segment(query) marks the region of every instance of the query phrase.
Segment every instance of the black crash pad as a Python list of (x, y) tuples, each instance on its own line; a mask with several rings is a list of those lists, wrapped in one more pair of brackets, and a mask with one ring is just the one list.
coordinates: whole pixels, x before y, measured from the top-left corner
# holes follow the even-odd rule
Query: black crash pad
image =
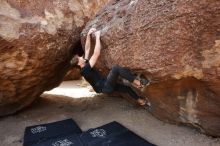
[[(46, 124), (28, 127), (25, 132), (25, 137), (26, 141), (24, 141), (24, 145), (27, 146), (155, 146), (137, 135), (117, 122), (112, 122), (110, 123), (97, 128), (89, 129), (88, 131), (81, 133), (82, 132), (73, 120), (69, 119), (67, 120), (61, 121), (53, 123)], [(42, 127), (46, 127), (45, 131), (45, 128)], [(28, 134), (26, 133), (29, 132)]]
[(137, 135), (120, 124), (116, 122), (112, 122), (110, 123), (94, 129), (91, 129), (87, 131), (80, 134), (80, 137), (85, 146), (156, 146), (143, 139)]
[(79, 134), (82, 132), (81, 130), (75, 122), (71, 119), (67, 119), (67, 120), (60, 121), (51, 123), (38, 125), (28, 127), (27, 126), (25, 130), (23, 146), (30, 146), (34, 144), (40, 143), (44, 141), (50, 140), (56, 138), (73, 134)]
[(46, 141), (41, 142), (31, 145), (32, 146), (83, 146), (83, 144), (81, 140), (80, 139), (79, 135), (73, 134), (71, 135), (65, 136), (61, 136), (57, 138), (50, 139)]

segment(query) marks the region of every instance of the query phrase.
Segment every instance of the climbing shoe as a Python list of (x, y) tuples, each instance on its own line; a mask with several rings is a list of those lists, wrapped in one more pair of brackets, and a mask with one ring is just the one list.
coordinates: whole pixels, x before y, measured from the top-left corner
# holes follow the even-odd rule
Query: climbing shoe
[(144, 78), (140, 79), (141, 86), (146, 86), (150, 85), (150, 81), (147, 79), (142, 79)]

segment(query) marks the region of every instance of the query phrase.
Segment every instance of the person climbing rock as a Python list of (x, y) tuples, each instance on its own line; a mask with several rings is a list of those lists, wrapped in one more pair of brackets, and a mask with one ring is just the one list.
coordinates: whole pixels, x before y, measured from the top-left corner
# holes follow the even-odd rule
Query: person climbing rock
[[(111, 93), (115, 91), (120, 92), (127, 93), (138, 102), (139, 105), (143, 106), (147, 105), (147, 99), (138, 96), (134, 90), (130, 87), (120, 83), (118, 83), (118, 80), (119, 76), (127, 80), (132, 83), (132, 85), (138, 88), (149, 85), (149, 80), (145, 79), (137, 79), (129, 70), (118, 65), (114, 65), (107, 76), (108, 77), (102, 77), (98, 72), (98, 71), (93, 68), (97, 62), (100, 55), (101, 49), (101, 43), (100, 39), (101, 35), (101, 32), (96, 30), (95, 28), (91, 28), (88, 33), (86, 37), (85, 52), (84, 58), (83, 56), (81, 56), (75, 55), (70, 62), (72, 66), (78, 66), (81, 68), (80, 73), (90, 84), (97, 93)], [(91, 34), (92, 34), (94, 33), (96, 40), (94, 51), (94, 52), (90, 59), (89, 58), (90, 51), (91, 45)]]

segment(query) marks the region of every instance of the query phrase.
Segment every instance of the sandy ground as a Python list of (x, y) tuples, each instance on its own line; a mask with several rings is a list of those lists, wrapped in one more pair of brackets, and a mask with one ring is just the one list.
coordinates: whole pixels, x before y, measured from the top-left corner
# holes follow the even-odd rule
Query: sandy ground
[[(22, 145), (24, 130), (26, 126), (56, 121), (69, 118), (73, 118), (83, 130), (87, 130), (90, 128), (99, 126), (116, 120), (145, 139), (159, 146), (220, 146), (220, 139), (212, 138), (202, 134), (191, 128), (183, 126), (178, 126), (165, 123), (156, 119), (144, 109), (131, 104), (124, 99), (119, 97), (106, 97), (106, 95), (99, 95), (89, 91), (88, 87), (83, 88), (78, 85), (81, 81), (71, 81), (67, 82), (63, 82), (60, 87), (44, 94), (29, 107), (18, 114), (6, 117), (0, 119), (0, 146), (20, 146)], [(62, 94), (60, 95), (53, 95), (55, 94)]]

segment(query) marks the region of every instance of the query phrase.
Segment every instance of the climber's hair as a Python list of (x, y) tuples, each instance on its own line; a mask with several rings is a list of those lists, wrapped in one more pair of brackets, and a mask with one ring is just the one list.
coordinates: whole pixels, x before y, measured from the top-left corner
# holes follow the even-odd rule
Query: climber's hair
[(76, 55), (71, 59), (70, 63), (72, 67), (78, 67), (78, 65), (77, 65), (79, 60), (78, 57), (80, 56)]

